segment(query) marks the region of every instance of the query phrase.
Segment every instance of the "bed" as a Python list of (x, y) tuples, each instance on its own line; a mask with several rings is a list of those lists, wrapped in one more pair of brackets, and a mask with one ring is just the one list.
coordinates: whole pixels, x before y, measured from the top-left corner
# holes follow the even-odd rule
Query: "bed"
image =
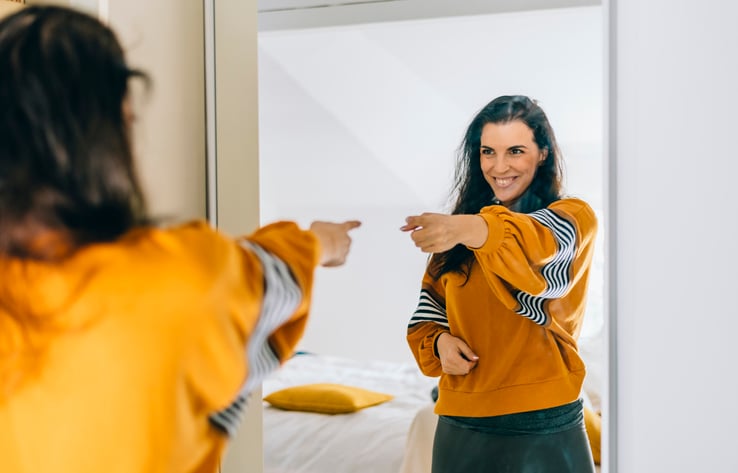
[[(393, 399), (346, 414), (327, 415), (318, 413), (279, 409), (265, 401), (263, 414), (264, 436), (264, 473), (429, 473), (432, 444), (437, 418), (433, 411), (431, 392), (438, 380), (421, 374), (415, 364), (378, 361), (363, 362), (346, 358), (299, 352), (263, 383), (263, 393), (265, 398), (286, 388), (322, 383), (350, 386), (390, 395)], [(586, 406), (593, 411), (599, 411), (599, 394), (602, 380), (601, 369), (601, 340), (581, 340), (580, 349), (589, 367), (583, 394)], [(599, 443), (595, 447), (599, 457)]]
[(263, 414), (264, 436), (264, 473), (400, 473), (402, 465), (409, 429), (419, 411), (431, 404), (431, 392), (437, 381), (421, 374), (415, 364), (378, 361), (362, 362), (346, 358), (306, 353), (299, 353), (284, 364), (282, 368), (263, 382), (263, 397), (290, 387), (302, 386), (314, 383), (328, 383), (359, 388), (390, 395), (392, 399), (351, 413), (331, 415), (280, 409), (265, 401)]

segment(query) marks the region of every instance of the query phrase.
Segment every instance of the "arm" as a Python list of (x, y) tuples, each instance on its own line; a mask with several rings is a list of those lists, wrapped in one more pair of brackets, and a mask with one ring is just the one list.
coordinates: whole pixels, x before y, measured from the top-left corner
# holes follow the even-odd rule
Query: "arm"
[(426, 272), (423, 278), (418, 304), (408, 324), (406, 339), (421, 372), (427, 376), (436, 377), (442, 374), (441, 362), (437, 355), (435, 348), (437, 338), (444, 333), (448, 333), (449, 329), (445, 305), (445, 301), (439, 293), (443, 287)]
[[(252, 287), (254, 294), (242, 293), (246, 300), (241, 309), (233, 308), (238, 312), (242, 311), (251, 322), (240, 326), (239, 332), (247, 334), (244, 339), (247, 365), (246, 378), (236, 399), (226, 408), (211, 414), (210, 421), (218, 429), (232, 435), (237, 430), (248, 395), (270, 373), (292, 354), (304, 331), (310, 306), (314, 269), (319, 264), (325, 266), (337, 266), (344, 263), (350, 244), (348, 231), (358, 226), (358, 222), (348, 222), (341, 224), (322, 222), (314, 223), (310, 231), (301, 230), (292, 222), (280, 222), (262, 228), (239, 241), (244, 269), (241, 274), (246, 287)], [(233, 289), (241, 293), (237, 284)]]
[(408, 328), (407, 341), (418, 366), (423, 374), (430, 377), (439, 377), (442, 373), (442, 368), (440, 360), (435, 353), (435, 346), (436, 340), (441, 334), (448, 333), (448, 329), (432, 322), (422, 322), (414, 326)]
[(497, 205), (483, 208), (479, 215), (458, 215), (424, 214), (408, 218), (401, 230), (411, 232), (416, 245), (426, 252), (445, 251), (459, 244), (465, 245), (472, 251), (488, 283), (499, 299), (510, 309), (544, 326), (549, 322), (544, 306), (546, 301), (566, 296), (575, 284), (587, 274), (597, 227), (596, 218), (591, 208), (583, 201), (576, 199), (564, 199), (554, 203), (548, 208), (529, 214), (516, 213)]
[(476, 366), (478, 358), (468, 345), (461, 339), (450, 334), (444, 305), (440, 302), (441, 298), (437, 296), (431, 284), (427, 282), (422, 289), (418, 306), (408, 326), (407, 340), (419, 367), (424, 375), (433, 377), (439, 376), (443, 373), (455, 375), (466, 375)]
[(406, 223), (400, 230), (412, 232), (411, 236), (416, 246), (426, 253), (440, 253), (448, 250), (459, 244), (472, 248), (480, 248), (488, 239), (488, 228), (485, 220), (478, 215), (449, 215), (434, 213), (424, 213), (418, 216), (411, 216), (406, 218)]
[(555, 203), (548, 208), (529, 214), (516, 213), (498, 205), (483, 208), (478, 215), (449, 215), (429, 213), (408, 217), (401, 231), (409, 231), (414, 242), (423, 251), (429, 253), (444, 252), (461, 243), (474, 251), (477, 260), (487, 273), (499, 277), (515, 288), (534, 295), (540, 295), (547, 292), (549, 296), (564, 293), (566, 287), (553, 287), (555, 278), (546, 276), (542, 271), (547, 264), (549, 271), (565, 272), (568, 265), (576, 255), (577, 249), (593, 238), (597, 226), (594, 214), (587, 204), (577, 199), (566, 199)]
[(489, 230), (489, 237), (481, 247), (473, 249), (476, 259), (491, 283), (503, 281), (514, 290), (545, 299), (559, 298), (565, 296), (580, 275), (576, 264), (577, 260), (589, 253), (596, 232), (597, 224), (593, 211), (586, 203), (576, 199), (566, 199), (554, 203), (550, 207), (528, 214), (514, 213), (500, 206), (492, 206), (482, 209), (480, 215), (485, 221)]
[[(585, 202), (574, 199), (566, 199), (531, 214), (516, 214), (498, 206), (483, 209), (481, 214), (489, 226), (490, 236), (482, 247), (474, 250), (474, 254), (489, 285), (496, 295), (509, 309), (541, 326), (549, 326), (551, 316), (568, 318), (572, 309), (563, 309), (566, 305), (580, 299), (582, 291), (586, 290), (586, 278), (593, 253), (597, 224), (593, 211)], [(574, 299), (568, 298), (572, 291), (577, 291)]]
[[(260, 323), (269, 335), (269, 344), (264, 350), (273, 350), (280, 363), (290, 356), (303, 334), (311, 300), (313, 271), (318, 264), (327, 267), (341, 266), (344, 262), (349, 251), (351, 240), (347, 232), (359, 226), (360, 222), (350, 221), (339, 224), (327, 222), (313, 222), (309, 231), (298, 230), (295, 224), (287, 222), (276, 223), (258, 230), (251, 236), (244, 239), (259, 258), (264, 272), (265, 286)], [(286, 239), (282, 234), (283, 228), (288, 228), (293, 232), (304, 235), (308, 240), (313, 239), (317, 244), (313, 247)], [(295, 289), (299, 290), (299, 304), (295, 303)], [(258, 342), (264, 343), (262, 339), (251, 340), (250, 346)], [(280, 315), (270, 315), (270, 311), (278, 311)], [(251, 382), (259, 384), (263, 376)], [(258, 252), (259, 247), (266, 251)]]

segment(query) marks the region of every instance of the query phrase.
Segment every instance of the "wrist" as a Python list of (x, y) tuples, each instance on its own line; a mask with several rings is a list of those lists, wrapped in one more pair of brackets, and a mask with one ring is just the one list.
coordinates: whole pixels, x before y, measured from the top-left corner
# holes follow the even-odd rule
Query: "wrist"
[(433, 344), (433, 352), (436, 357), (440, 359), (440, 356), (438, 350), (438, 342), (440, 338), (444, 335), (448, 334), (450, 332), (442, 331), (435, 338)]
[(471, 249), (477, 249), (482, 247), (486, 243), (488, 236), (488, 229), (487, 224), (483, 217), (477, 214), (478, 215), (459, 215), (464, 218), (461, 221), (461, 236), (460, 243)]
[(321, 265), (326, 265), (332, 262), (335, 257), (335, 245), (332, 236), (329, 234), (325, 234), (321, 240), (323, 248), (321, 259)]

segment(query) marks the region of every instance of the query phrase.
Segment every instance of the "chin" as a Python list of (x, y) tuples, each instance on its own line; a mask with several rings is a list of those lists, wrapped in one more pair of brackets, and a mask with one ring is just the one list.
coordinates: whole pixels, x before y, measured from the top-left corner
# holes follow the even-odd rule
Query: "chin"
[(511, 195), (508, 193), (496, 193), (495, 191), (495, 196), (499, 201), (503, 203), (503, 205), (507, 205), (509, 203), (515, 202), (520, 196), (520, 194), (517, 194)]

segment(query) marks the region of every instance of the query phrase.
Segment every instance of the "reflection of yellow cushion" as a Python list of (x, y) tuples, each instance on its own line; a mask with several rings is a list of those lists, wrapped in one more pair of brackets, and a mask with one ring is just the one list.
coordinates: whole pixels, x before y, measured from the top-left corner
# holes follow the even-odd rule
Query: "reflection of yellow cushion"
[(601, 460), (601, 416), (584, 406), (584, 417), (586, 429), (595, 464), (600, 464)]
[(391, 400), (393, 396), (360, 388), (335, 384), (310, 384), (288, 388), (274, 392), (264, 397), (265, 401), (269, 402), (272, 406), (283, 409), (331, 414), (348, 413)]

